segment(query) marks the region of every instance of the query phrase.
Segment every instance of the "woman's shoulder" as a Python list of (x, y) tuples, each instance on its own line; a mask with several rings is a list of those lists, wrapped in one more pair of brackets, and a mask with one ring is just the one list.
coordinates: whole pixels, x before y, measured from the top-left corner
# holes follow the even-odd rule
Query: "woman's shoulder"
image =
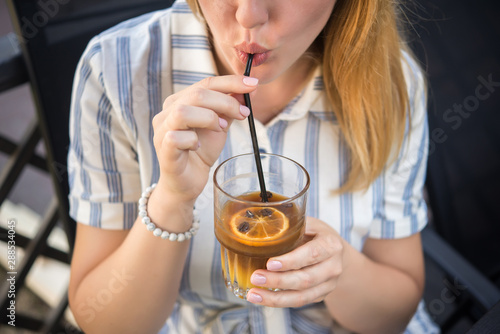
[(425, 72), (417, 58), (409, 51), (403, 49), (402, 54), (402, 68), (406, 83), (409, 101), (409, 105), (411, 112), (412, 123), (418, 124), (425, 119), (427, 99), (427, 84)]
[(403, 71), (406, 81), (410, 95), (414, 94), (417, 88), (425, 88), (426, 81), (424, 71), (422, 68), (422, 66), (415, 56), (410, 51), (406, 50), (402, 50), (402, 65)]
[(158, 36), (153, 33), (155, 29), (159, 29), (164, 30), (169, 28), (169, 23), (172, 12), (172, 8), (164, 9), (146, 13), (141, 15), (124, 21), (104, 31), (92, 38), (89, 44), (113, 44), (120, 39), (140, 39), (144, 42)]
[(171, 20), (173, 9), (169, 8), (163, 9), (147, 13), (124, 21), (108, 29), (93, 37), (89, 42), (81, 57), (82, 64), (87, 64), (90, 70), (102, 73), (104, 82), (112, 82), (116, 80), (105, 80), (110, 77), (115, 78), (117, 74), (117, 65), (124, 64), (132, 70), (140, 69), (145, 64), (147, 64), (150, 54), (155, 52), (157, 53), (161, 52), (162, 57), (168, 56), (171, 42)]
[(170, 7), (150, 12), (131, 18), (105, 30), (92, 39), (102, 42), (115, 40), (124, 37), (131, 37), (150, 38), (155, 29), (161, 28), (162, 31), (166, 32), (170, 31), (170, 23), (172, 16), (181, 14), (186, 19), (186, 15), (194, 17), (194, 15), (185, 1), (175, 1)]

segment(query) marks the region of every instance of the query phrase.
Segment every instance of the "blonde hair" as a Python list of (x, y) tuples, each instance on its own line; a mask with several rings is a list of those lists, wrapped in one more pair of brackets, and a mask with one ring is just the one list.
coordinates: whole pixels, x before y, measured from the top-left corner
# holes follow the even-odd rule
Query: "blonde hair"
[[(411, 53), (407, 47), (399, 28), (397, 0), (338, 0), (331, 16), (323, 31), (310, 49), (323, 66), (323, 78), (326, 92), (332, 106), (350, 153), (349, 173), (338, 192), (365, 190), (382, 172), (400, 149), (403, 141), (406, 121), (410, 119), (407, 86), (403, 71), (403, 52)], [(192, 10), (198, 15), (202, 16), (197, 0), (187, 0)]]

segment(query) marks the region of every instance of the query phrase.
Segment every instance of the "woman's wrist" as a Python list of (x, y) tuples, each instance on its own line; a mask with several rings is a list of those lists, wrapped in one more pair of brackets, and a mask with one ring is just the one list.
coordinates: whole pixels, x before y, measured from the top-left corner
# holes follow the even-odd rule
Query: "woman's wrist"
[(142, 222), (150, 232), (152, 232), (154, 236), (159, 237), (162, 239), (167, 239), (171, 241), (177, 241), (181, 242), (189, 239), (196, 234), (199, 228), (199, 216), (194, 208), (193, 213), (193, 222), (189, 230), (184, 232), (179, 233), (171, 232), (164, 230), (156, 225), (151, 219), (148, 215), (147, 206), (150, 196), (157, 184), (155, 183), (144, 190), (141, 197), (138, 202), (139, 216)]
[(161, 187), (156, 186), (149, 196), (147, 203), (147, 215), (154, 224), (163, 230), (175, 233), (179, 233), (184, 232), (190, 229), (193, 223), (193, 218), (194, 200), (190, 201), (181, 201), (178, 197), (166, 192)]

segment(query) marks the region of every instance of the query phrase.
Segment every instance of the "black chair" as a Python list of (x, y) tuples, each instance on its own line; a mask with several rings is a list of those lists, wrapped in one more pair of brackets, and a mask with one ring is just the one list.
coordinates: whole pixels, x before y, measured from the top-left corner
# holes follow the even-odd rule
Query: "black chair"
[[(499, 197), (496, 190), (500, 188), (500, 131), (500, 115), (497, 110), (500, 105), (500, 46), (497, 41), (500, 37), (500, 6), (498, 2), (465, 0), (454, 2), (439, 0), (420, 0), (417, 21), (413, 26), (417, 34), (413, 45), (418, 57), (427, 69), (430, 89), (429, 100), (429, 111), (430, 139), (428, 173), (426, 185), (430, 207), (432, 212), (431, 223), (433, 231), (424, 231), (424, 247), (426, 251), (429, 274), (434, 274), (442, 280), (437, 280), (428, 275), (426, 299), (430, 311), (445, 332), (462, 333), (500, 300), (500, 211), (497, 204)], [(444, 239), (454, 249), (446, 249), (433, 239), (439, 237)], [(463, 259), (452, 256), (451, 250), (457, 251)], [(491, 333), (500, 331), (499, 324)], [(432, 266), (437, 264), (441, 271)], [(472, 263), (474, 268), (467, 269)]]
[[(0, 92), (29, 81), (31, 87), (37, 115), (36, 120), (30, 125), (26, 135), (20, 143), (15, 143), (5, 138), (0, 138), (0, 150), (9, 155), (9, 159), (0, 176), (0, 204), (6, 199), (25, 166), (29, 164), (50, 173), (55, 191), (55, 197), (48, 208), (43, 222), (36, 236), (32, 239), (16, 234), (16, 245), (25, 249), (25, 255), (21, 263), (16, 265), (16, 291), (21, 290), (35, 260), (40, 254), (66, 263), (70, 263), (71, 253), (67, 254), (47, 245), (47, 237), (58, 222), (64, 228), (71, 250), (73, 245), (76, 224), (68, 215), (68, 188), (66, 162), (67, 149), (69, 144), (68, 127), (71, 87), (77, 63), (89, 40), (100, 32), (120, 22), (147, 12), (168, 7), (174, 1), (156, 0), (91, 0), (79, 1), (58, 0), (46, 1), (24, 0), (7, 0), (11, 17), (15, 28), (15, 34), (11, 34), (0, 39)], [(16, 328), (24, 328), (45, 333), (67, 332), (70, 328), (62, 326), (60, 320), (68, 304), (66, 295), (44, 320), (27, 316), (23, 310), (16, 309)], [(10, 301), (8, 295), (8, 284), (2, 282), (0, 289), (0, 308), (5, 311)], [(38, 156), (34, 152), (36, 145), (41, 140), (45, 143), (46, 158)], [(2, 228), (0, 232), (3, 242), (8, 242), (8, 231)], [(7, 323), (6, 313), (2, 310), (2, 325)]]
[[(88, 40), (97, 33), (121, 21), (145, 12), (169, 6), (170, 2), (161, 0), (150, 1), (128, 0), (57, 0), (42, 2), (31, 0), (8, 0), (11, 16), (16, 26), (16, 35), (21, 51), (15, 49), (6, 38), (0, 40), (2, 48), (0, 63), (0, 92), (28, 80), (31, 84), (37, 109), (38, 123), (34, 124), (22, 143), (17, 144), (0, 138), (0, 149), (13, 157), (0, 178), (0, 203), (4, 200), (24, 165), (31, 164), (51, 173), (57, 198), (49, 208), (46, 220), (36, 238), (32, 240), (20, 238), (28, 254), (18, 270), (18, 285), (22, 284), (36, 256), (42, 254), (68, 263), (70, 254), (63, 254), (46, 246), (46, 238), (53, 226), (59, 221), (65, 227), (70, 245), (73, 245), (75, 224), (68, 216), (66, 169), (66, 157), (68, 142), (68, 131), (67, 127), (71, 85), (76, 64)], [(430, 156), (428, 181), (429, 201), (433, 214), (433, 225), (423, 231), (424, 249), (427, 261), (426, 296), (430, 311), (445, 332), (453, 333), (457, 324), (467, 320), (467, 328), (476, 323), (472, 331), (477, 333), (498, 328), (500, 291), (473, 258), (468, 257), (481, 271), (472, 265), (456, 250), (461, 248), (446, 233), (446, 226), (452, 226), (457, 218), (449, 213), (449, 199), (454, 189), (446, 189), (444, 182), (449, 175), (440, 175), (440, 161), (448, 158), (447, 147), (452, 141), (440, 144)], [(66, 296), (44, 321), (23, 316), (18, 309), (16, 326), (43, 332), (64, 332), (60, 320), (67, 305)], [(431, 29), (424, 24), (432, 26), (437, 22), (423, 22), (419, 28), (423, 45), (429, 56), (429, 66), (442, 57), (449, 57), (450, 50), (442, 51), (442, 41), (429, 39)], [(33, 150), (40, 137), (44, 141), (47, 153), (47, 159), (34, 155)], [(434, 91), (433, 100), (435, 104), (445, 92), (439, 91), (430, 68), (431, 75), (430, 82)], [(4, 283), (0, 292), (0, 307), (4, 308), (7, 302)], [(485, 239), (496, 230), (487, 228)], [(429, 112), (432, 130), (437, 127)], [(432, 8), (433, 4), (423, 3), (425, 8)], [(467, 225), (464, 219), (463, 226), (470, 226), (470, 219)], [(417, 52), (422, 59), (426, 59), (423, 54)], [(455, 1), (452, 6), (460, 6)]]
[(482, 272), (494, 281), (500, 282), (500, 244), (497, 239), (500, 234), (500, 214), (497, 203), (499, 197), (496, 190), (500, 187), (500, 133), (498, 129), (500, 118), (498, 111), (500, 104), (500, 47), (498, 43), (500, 36), (500, 3), (484, 1), (461, 1), (452, 5), (445, 1), (425, 1), (429, 20), (420, 22), (416, 26), (425, 49), (417, 48), (420, 59), (427, 64), (430, 84), (429, 121), (431, 130), (428, 187), (436, 230)]

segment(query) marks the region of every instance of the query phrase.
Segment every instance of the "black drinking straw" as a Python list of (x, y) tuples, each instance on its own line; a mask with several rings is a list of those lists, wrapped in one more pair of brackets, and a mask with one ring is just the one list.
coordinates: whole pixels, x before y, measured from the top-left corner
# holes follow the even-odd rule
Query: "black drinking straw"
[[(254, 119), (249, 94), (245, 92), (244, 97), (246, 106), (250, 109), (250, 114), (248, 120), (254, 153), (257, 170), (261, 192), (262, 202), (268, 202), (268, 198), (264, 180), (259, 148), (256, 134), (255, 127)], [(250, 76), (251, 67), (254, 55), (249, 53), (244, 74), (246, 76)]]

